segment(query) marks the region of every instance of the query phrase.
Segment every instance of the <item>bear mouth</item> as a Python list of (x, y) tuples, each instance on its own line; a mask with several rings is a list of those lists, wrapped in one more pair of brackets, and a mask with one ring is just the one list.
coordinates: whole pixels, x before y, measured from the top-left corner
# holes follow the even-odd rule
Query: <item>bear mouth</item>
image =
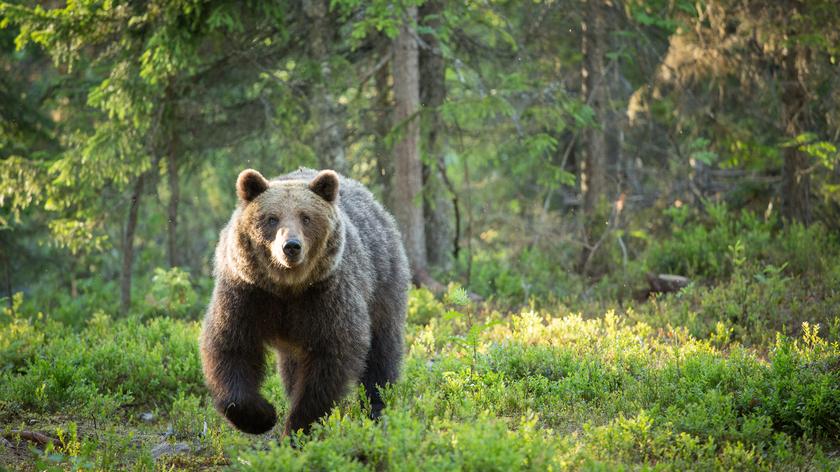
[(302, 265), (302, 261), (290, 261), (286, 260), (286, 261), (281, 262), (281, 266), (286, 269), (288, 270), (292, 270), (297, 268)]
[(272, 256), (271, 259), (273, 264), (272, 265), (281, 270), (293, 270), (300, 267), (303, 263), (303, 259), (302, 257), (291, 259), (285, 256), (277, 257)]

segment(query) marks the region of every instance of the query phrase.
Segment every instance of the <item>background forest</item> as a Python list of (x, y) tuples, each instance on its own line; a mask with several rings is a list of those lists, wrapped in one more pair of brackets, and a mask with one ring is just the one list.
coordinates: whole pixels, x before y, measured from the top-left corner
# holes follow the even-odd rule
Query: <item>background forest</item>
[[(665, 469), (840, 468), (840, 105), (840, 6), (834, 0), (557, 0), (444, 2), (440, 0), (168, 1), (78, 1), (0, 2), (0, 421), (0, 467), (109, 470), (223, 467), (266, 469), (600, 469), (656, 467)], [(207, 400), (197, 354), (198, 327), (212, 287), (212, 254), (220, 231), (236, 205), (235, 176), (247, 167), (272, 177), (301, 167), (332, 168), (365, 183), (397, 217), (414, 272), (403, 380), (388, 390), (387, 426), (366, 420), (362, 407), (351, 398), (295, 449), (272, 433), (256, 439), (236, 432), (221, 421)], [(276, 374), (265, 388), (283, 413), (284, 394)], [(658, 273), (683, 276), (673, 288)]]

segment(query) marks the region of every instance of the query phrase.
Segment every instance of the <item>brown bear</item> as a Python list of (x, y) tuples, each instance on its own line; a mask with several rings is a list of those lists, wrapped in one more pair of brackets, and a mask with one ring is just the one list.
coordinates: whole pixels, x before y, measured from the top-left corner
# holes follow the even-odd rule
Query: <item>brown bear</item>
[(215, 254), (215, 286), (204, 322), (200, 343), (204, 374), (216, 408), (239, 430), (256, 435), (270, 430), (277, 420), (274, 407), (259, 393), (265, 374), (266, 348), (275, 348), (290, 407), (283, 434), (302, 429), (307, 433), (312, 423), (323, 417), (346, 392), (349, 386), (361, 381), (369, 397), (372, 417), (378, 418), (384, 405), (378, 388), (396, 380), (403, 352), (403, 337), (409, 281), (408, 263), (395, 221), (362, 184), (329, 170), (302, 169), (269, 181), (255, 170), (244, 170), (237, 179), (238, 207), (222, 232)]

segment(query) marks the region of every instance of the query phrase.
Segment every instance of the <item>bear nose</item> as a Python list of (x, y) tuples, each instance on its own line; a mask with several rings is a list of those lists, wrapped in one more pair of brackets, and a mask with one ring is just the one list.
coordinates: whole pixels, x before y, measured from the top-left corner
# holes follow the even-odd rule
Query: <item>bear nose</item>
[(296, 257), (300, 254), (302, 246), (299, 240), (295, 239), (287, 240), (283, 246), (283, 251), (286, 256), (291, 257)]

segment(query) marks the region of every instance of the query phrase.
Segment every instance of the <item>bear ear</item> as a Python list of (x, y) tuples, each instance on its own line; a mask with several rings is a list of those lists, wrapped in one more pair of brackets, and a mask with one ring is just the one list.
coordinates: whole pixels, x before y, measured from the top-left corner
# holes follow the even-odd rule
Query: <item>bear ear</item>
[(309, 187), (312, 191), (320, 196), (325, 200), (331, 203), (335, 202), (338, 196), (339, 184), (338, 174), (332, 170), (323, 170), (317, 174), (315, 178), (310, 182)]
[(252, 169), (247, 169), (240, 173), (237, 180), (237, 194), (240, 199), (245, 202), (250, 202), (266, 190), (268, 189), (269, 183), (260, 173)]

